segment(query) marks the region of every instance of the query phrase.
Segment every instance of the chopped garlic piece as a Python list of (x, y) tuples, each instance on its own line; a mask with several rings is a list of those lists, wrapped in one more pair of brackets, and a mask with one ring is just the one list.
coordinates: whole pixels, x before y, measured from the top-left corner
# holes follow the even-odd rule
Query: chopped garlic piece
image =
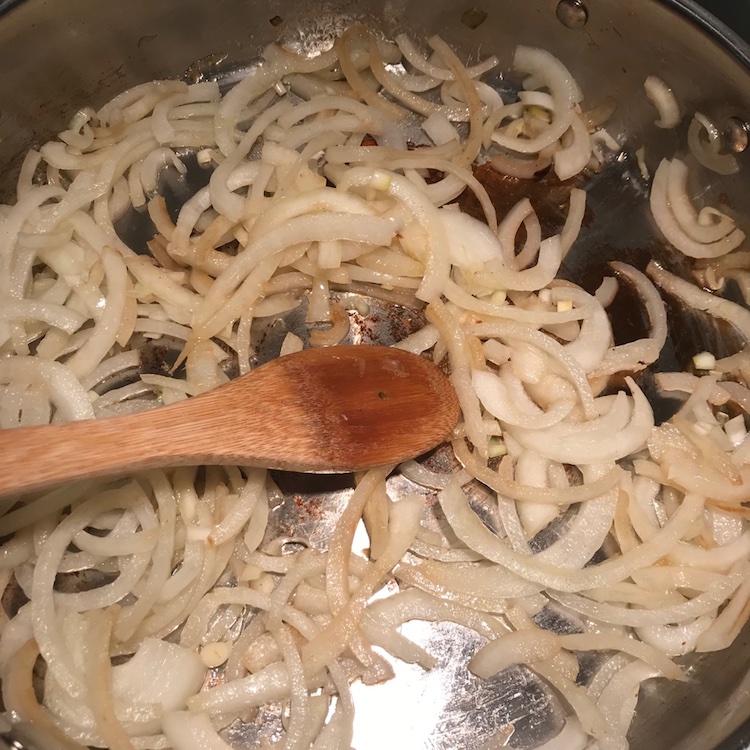
[(262, 593), (267, 594), (272, 593), (275, 587), (275, 582), (272, 576), (267, 573), (265, 573), (251, 583), (251, 588)]
[(391, 183), (391, 176), (386, 172), (381, 170), (377, 170), (371, 179), (370, 186), (376, 190), (383, 192), (387, 192), (389, 190)]
[(489, 457), (492, 458), (499, 457), (503, 456), (507, 454), (507, 447), (503, 440), (494, 437), (489, 440)]
[(742, 443), (747, 435), (747, 430), (745, 424), (744, 416), (741, 414), (727, 421), (724, 426), (724, 431), (735, 449)]
[(208, 668), (214, 668), (219, 666), (225, 662), (230, 654), (231, 648), (229, 643), (221, 641), (207, 644), (201, 648), (200, 655), (203, 662)]
[(205, 148), (198, 151), (196, 157), (197, 161), (200, 166), (206, 166), (210, 165), (213, 159), (213, 150), (209, 148)]
[(716, 359), (714, 355), (709, 352), (704, 351), (695, 355), (692, 360), (695, 368), (701, 370), (712, 370), (716, 364)]

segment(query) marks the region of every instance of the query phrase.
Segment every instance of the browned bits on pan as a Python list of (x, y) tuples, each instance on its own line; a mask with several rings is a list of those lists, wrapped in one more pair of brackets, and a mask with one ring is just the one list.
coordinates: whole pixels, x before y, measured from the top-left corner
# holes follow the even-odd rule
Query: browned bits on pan
[(475, 7), (465, 11), (461, 17), (461, 23), (468, 28), (473, 30), (479, 27), (487, 19), (488, 15), (484, 10)]
[[(482, 183), (499, 215), (505, 215), (517, 202), (527, 197), (536, 211), (543, 229), (548, 234), (559, 232), (564, 223), (571, 189), (575, 185), (573, 180), (562, 182), (550, 171), (537, 176), (533, 179), (521, 179), (500, 174), (488, 163), (475, 167), (474, 176)], [(467, 190), (457, 199), (461, 210), (484, 222), (484, 212), (472, 191)]]

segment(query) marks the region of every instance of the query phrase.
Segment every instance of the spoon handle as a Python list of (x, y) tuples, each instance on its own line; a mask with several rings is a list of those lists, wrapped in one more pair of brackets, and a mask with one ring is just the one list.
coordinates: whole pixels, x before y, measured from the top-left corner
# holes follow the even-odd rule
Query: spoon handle
[[(213, 428), (220, 415), (213, 412), (213, 400), (209, 394), (185, 402), (132, 415), (49, 426), (20, 428), (0, 431), (0, 495), (21, 493), (75, 479), (84, 479), (167, 466), (209, 463), (248, 463), (246, 455), (241, 457), (216, 453), (217, 444)], [(245, 442), (252, 438), (252, 423), (247, 423)]]
[(275, 440), (268, 423), (296, 423), (300, 418), (297, 413), (289, 413), (289, 385), (280, 374), (275, 361), (239, 379), (211, 391), (174, 404), (129, 415), (57, 425), (0, 430), (0, 496), (26, 492), (67, 481), (121, 474), (169, 466), (214, 464), (287, 468), (282, 458), (295, 449), (287, 440)]

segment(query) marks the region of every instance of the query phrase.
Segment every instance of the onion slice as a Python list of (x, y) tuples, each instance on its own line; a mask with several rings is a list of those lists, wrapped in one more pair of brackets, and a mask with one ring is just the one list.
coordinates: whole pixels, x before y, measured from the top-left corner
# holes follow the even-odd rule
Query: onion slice
[[(653, 216), (658, 227), (667, 240), (681, 252), (693, 258), (713, 259), (725, 254), (738, 246), (744, 240), (744, 235), (740, 230), (735, 229), (727, 235), (716, 241), (706, 242), (697, 241), (690, 236), (680, 223), (679, 219), (675, 212), (676, 207), (680, 210), (684, 208), (684, 201), (674, 206), (671, 202), (669, 196), (669, 178), (672, 168), (670, 160), (664, 159), (657, 169), (653, 179), (650, 196), (650, 203)], [(688, 214), (682, 221), (688, 222), (690, 218)], [(678, 175), (683, 169), (678, 166)]]
[(663, 80), (656, 76), (651, 75), (646, 78), (644, 85), (645, 92), (650, 101), (657, 109), (659, 116), (655, 123), (659, 127), (665, 129), (671, 129), (675, 127), (679, 124), (681, 117), (680, 108), (676, 97), (673, 91)]

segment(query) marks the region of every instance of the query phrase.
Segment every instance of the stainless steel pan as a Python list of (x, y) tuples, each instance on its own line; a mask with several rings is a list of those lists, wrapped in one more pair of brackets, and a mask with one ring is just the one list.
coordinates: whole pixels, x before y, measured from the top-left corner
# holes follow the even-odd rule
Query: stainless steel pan
[[(565, 272), (574, 278), (594, 277), (607, 259), (625, 257), (637, 263), (664, 251), (654, 234), (646, 208), (644, 186), (631, 154), (644, 145), (650, 167), (675, 151), (684, 132), (657, 131), (653, 126), (654, 111), (643, 94), (643, 80), (654, 73), (670, 83), (686, 110), (700, 109), (727, 129), (727, 145), (741, 152), (747, 141), (746, 121), (750, 120), (750, 47), (689, 0), (477, 0), (152, 0), (102, 1), (0, 0), (0, 201), (10, 200), (23, 153), (63, 128), (79, 105), (101, 104), (125, 88), (152, 78), (230, 74), (249, 62), (265, 44), (280, 38), (309, 51), (320, 47), (354, 20), (365, 21), (391, 35), (406, 28), (418, 35), (438, 33), (472, 59), (494, 51), (507, 69), (516, 43), (544, 46), (565, 61), (581, 84), (591, 105), (612, 96), (618, 105), (607, 129), (627, 146), (624, 153), (588, 186), (592, 218)], [(633, 750), (701, 750), (720, 746), (725, 750), (740, 750), (750, 743), (750, 725), (737, 728), (750, 714), (750, 632), (744, 632), (729, 650), (688, 660), (691, 680), (681, 685), (658, 680), (646, 684), (630, 736)], [(511, 720), (526, 729), (516, 734), (510, 744), (522, 748), (544, 729), (531, 685), (515, 699), (516, 682), (495, 686), (492, 693), (482, 693), (457, 666), (468, 635), (457, 630), (444, 639), (443, 668), (430, 678), (402, 675), (381, 694), (393, 723), (399, 721), (399, 702), (408, 700), (403, 718), (422, 728), (403, 749), (481, 747), (491, 729)], [(681, 317), (680, 336), (668, 342), (667, 357), (682, 367), (707, 338), (730, 353), (739, 342), (674, 309)], [(359, 693), (359, 750), (393, 745), (381, 714), (373, 713), (376, 693)], [(743, 217), (750, 193), (750, 157), (740, 153), (741, 171), (734, 177), (716, 179), (714, 188)], [(317, 544), (326, 537), (326, 517), (311, 526), (292, 502), (277, 508), (273, 522)], [(345, 500), (345, 489), (288, 485), (289, 495), (324, 497), (331, 507)], [(414, 693), (427, 692), (427, 678), (442, 696), (441, 703), (413, 700)], [(251, 748), (258, 734), (248, 730), (242, 742)], [(750, 230), (750, 217), (739, 220), (745, 231)], [(548, 224), (559, 219), (550, 205)]]

